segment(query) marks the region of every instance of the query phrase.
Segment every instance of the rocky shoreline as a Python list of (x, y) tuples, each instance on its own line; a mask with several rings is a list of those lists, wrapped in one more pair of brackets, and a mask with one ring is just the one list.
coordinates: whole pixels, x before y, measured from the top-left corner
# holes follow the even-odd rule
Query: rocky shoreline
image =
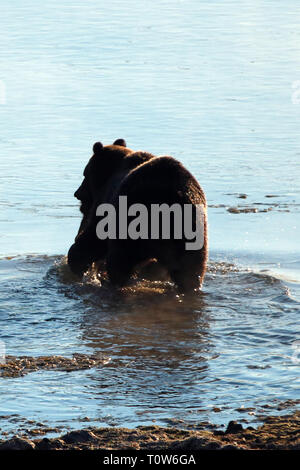
[(72, 431), (57, 438), (28, 439), (27, 437), (17, 435), (10, 439), (0, 441), (0, 450), (126, 450), (134, 451), (139, 450), (160, 450), (178, 452), (209, 450), (300, 450), (300, 410), (295, 413), (283, 416), (271, 416), (266, 418), (263, 424), (256, 429), (250, 426), (246, 428), (234, 421), (230, 421), (225, 431), (218, 430), (214, 431), (195, 431), (183, 430), (172, 427), (168, 428), (156, 426), (141, 426), (135, 429), (119, 428), (88, 428), (76, 431)]

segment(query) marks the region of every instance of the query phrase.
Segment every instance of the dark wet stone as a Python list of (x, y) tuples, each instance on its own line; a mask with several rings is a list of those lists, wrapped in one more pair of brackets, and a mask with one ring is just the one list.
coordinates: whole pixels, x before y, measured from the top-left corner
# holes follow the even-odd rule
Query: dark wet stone
[(274, 444), (272, 443), (268, 444), (266, 444), (266, 448), (269, 450), (274, 450), (278, 447)]
[(220, 449), (221, 447), (220, 443), (215, 441), (211, 441), (213, 442), (209, 442), (205, 447), (206, 450), (213, 450)]
[(217, 430), (212, 433), (216, 436), (223, 436), (225, 434), (224, 431), (221, 430)]
[(96, 435), (89, 431), (83, 430), (79, 430), (81, 431), (72, 431), (62, 436), (62, 440), (67, 443), (70, 444), (82, 442), (87, 442), (94, 441), (98, 439)]
[(298, 443), (294, 445), (291, 445), (290, 449), (293, 450), (298, 450), (299, 452), (300, 448), (300, 443)]
[(233, 434), (238, 433), (242, 431), (243, 431), (243, 426), (235, 421), (230, 421), (225, 432), (225, 434)]
[(241, 412), (239, 413), (251, 412), (255, 410), (255, 408), (251, 407), (245, 407), (247, 408), (239, 407), (241, 408), (236, 408), (236, 411)]
[(216, 412), (221, 412), (222, 411), (221, 408), (217, 407), (213, 407), (212, 410), (212, 411), (218, 413)]
[(35, 444), (31, 441), (27, 439), (16, 436), (6, 441), (0, 445), (0, 450), (34, 450), (35, 448)]
[(53, 439), (43, 438), (42, 440), (36, 443), (36, 449), (39, 450), (50, 450), (63, 448), (63, 443), (61, 440), (57, 439)]
[(210, 441), (209, 439), (205, 438), (196, 437), (192, 437), (181, 441), (176, 441), (171, 444), (170, 449), (174, 450), (187, 451), (194, 451), (207, 449), (207, 446), (213, 444), (211, 443), (215, 441)]
[(229, 445), (226, 445), (222, 447), (221, 446), (221, 450), (230, 451), (236, 451), (242, 449), (239, 447), (231, 444), (227, 444)]
[(227, 210), (228, 212), (233, 213), (240, 213), (240, 210), (236, 207), (229, 207)]

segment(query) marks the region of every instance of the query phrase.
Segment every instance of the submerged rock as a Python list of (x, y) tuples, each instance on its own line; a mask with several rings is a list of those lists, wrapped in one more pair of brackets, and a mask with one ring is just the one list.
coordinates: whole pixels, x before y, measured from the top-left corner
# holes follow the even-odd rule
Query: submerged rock
[(243, 431), (243, 426), (235, 421), (230, 421), (225, 432), (225, 434), (233, 434), (238, 433), (242, 431)]
[[(229, 207), (227, 210), (228, 212), (233, 213), (238, 213), (236, 214), (243, 213), (255, 213), (259, 212), (257, 208), (255, 207), (243, 207), (245, 208), (239, 207)], [(261, 210), (260, 212), (262, 212)]]

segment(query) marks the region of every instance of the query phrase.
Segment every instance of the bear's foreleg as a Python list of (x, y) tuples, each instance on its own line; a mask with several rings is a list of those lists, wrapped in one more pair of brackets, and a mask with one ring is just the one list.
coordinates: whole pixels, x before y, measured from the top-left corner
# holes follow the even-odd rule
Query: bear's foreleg
[(107, 249), (107, 245), (106, 241), (100, 240), (95, 236), (84, 233), (77, 237), (75, 242), (70, 248), (68, 254), (68, 264), (72, 272), (77, 275), (82, 276), (91, 266), (93, 262), (103, 259), (105, 257)]

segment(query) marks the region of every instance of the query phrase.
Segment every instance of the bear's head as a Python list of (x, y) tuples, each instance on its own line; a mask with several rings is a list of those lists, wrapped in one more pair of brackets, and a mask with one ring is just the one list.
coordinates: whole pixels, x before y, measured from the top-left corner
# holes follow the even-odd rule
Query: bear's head
[(84, 170), (84, 178), (79, 188), (75, 191), (74, 195), (81, 203), (80, 209), (83, 215), (86, 217), (99, 193), (109, 179), (120, 167), (124, 158), (133, 151), (126, 147), (126, 143), (124, 139), (117, 139), (113, 145), (103, 146), (102, 142), (96, 142), (93, 146), (93, 154)]

